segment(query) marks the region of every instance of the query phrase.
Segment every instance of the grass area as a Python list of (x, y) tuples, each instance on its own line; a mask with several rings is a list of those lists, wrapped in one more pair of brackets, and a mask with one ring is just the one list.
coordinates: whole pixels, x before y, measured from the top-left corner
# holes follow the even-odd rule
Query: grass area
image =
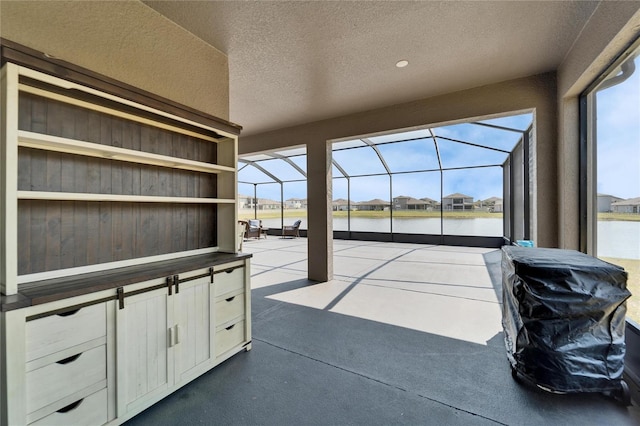
[[(461, 219), (472, 218), (491, 218), (502, 219), (502, 213), (491, 213), (484, 211), (452, 211), (443, 213), (445, 218), (457, 218)], [(399, 210), (393, 212), (393, 218), (440, 218), (440, 211), (411, 210)], [(352, 211), (350, 216), (353, 218), (389, 218), (390, 211)], [(284, 211), (284, 218), (307, 218), (307, 211), (303, 209), (289, 209)], [(262, 210), (258, 212), (258, 218), (263, 219), (267, 219), (280, 218), (280, 210)], [(241, 210), (239, 213), (239, 219), (249, 219), (254, 217), (254, 210)], [(344, 218), (348, 217), (348, 212), (344, 211), (332, 211), (333, 217)]]
[(627, 316), (640, 324), (640, 259), (626, 259), (601, 257), (601, 259), (610, 263), (623, 267), (628, 274), (627, 287), (632, 294), (631, 298), (627, 300)]
[(599, 221), (640, 221), (640, 214), (626, 213), (598, 213), (597, 217)]
[[(450, 211), (448, 212), (444, 212), (443, 216), (447, 218), (493, 218), (502, 219), (502, 213), (491, 213), (484, 211)], [(393, 212), (393, 218), (440, 218), (440, 211), (408, 210), (398, 210)], [(389, 211), (351, 211), (351, 217), (354, 218), (360, 217), (365, 218), (388, 218), (390, 214)], [(347, 211), (333, 211), (333, 217), (347, 217)]]
[[(444, 217), (449, 218), (503, 218), (503, 213), (492, 213), (484, 211), (450, 211), (444, 213)], [(394, 218), (436, 218), (440, 217), (440, 211), (408, 210), (398, 210), (393, 212)], [(640, 214), (610, 213), (598, 213), (598, 220), (609, 221), (640, 221)], [(389, 211), (351, 211), (351, 217), (356, 218), (389, 218)], [(284, 212), (284, 218), (307, 218), (307, 213), (306, 209), (286, 209)], [(265, 219), (280, 218), (280, 209), (275, 210), (262, 210), (258, 211), (258, 218)], [(239, 219), (250, 219), (254, 217), (254, 211), (249, 209), (239, 210)], [(333, 217), (347, 218), (347, 212), (345, 211), (332, 211)]]
[[(307, 217), (307, 211), (304, 209), (294, 209), (290, 210), (284, 210), (283, 218), (298, 218), (302, 219)], [(258, 219), (279, 219), (281, 215), (280, 210), (262, 210), (258, 212)], [(254, 211), (245, 209), (246, 210), (239, 210), (238, 215), (239, 220), (254, 219)]]

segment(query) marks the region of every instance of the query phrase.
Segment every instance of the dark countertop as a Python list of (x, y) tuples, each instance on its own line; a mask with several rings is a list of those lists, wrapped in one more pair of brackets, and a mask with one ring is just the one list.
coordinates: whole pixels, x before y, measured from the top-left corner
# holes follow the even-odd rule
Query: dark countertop
[(87, 273), (20, 284), (18, 294), (8, 296), (0, 295), (0, 311), (4, 312), (87, 294), (124, 286), (149, 280), (171, 276), (195, 270), (246, 259), (252, 257), (252, 254), (215, 252), (211, 253), (137, 265), (96, 272)]

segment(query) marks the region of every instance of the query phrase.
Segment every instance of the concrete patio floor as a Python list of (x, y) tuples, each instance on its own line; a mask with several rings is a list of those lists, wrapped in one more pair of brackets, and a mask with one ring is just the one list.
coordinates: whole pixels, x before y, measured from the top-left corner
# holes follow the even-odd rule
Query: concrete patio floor
[(235, 356), (129, 421), (130, 425), (214, 424), (219, 425), (474, 425), (495, 424), (518, 425), (639, 425), (638, 406), (624, 407), (600, 394), (556, 395), (513, 381), (506, 356), (501, 325), (500, 251), (491, 249), (334, 240), (334, 280), (323, 284), (307, 281), (307, 242), (305, 238), (283, 239), (271, 236), (267, 239), (244, 241), (243, 252), (252, 253), (252, 287), (253, 349)]

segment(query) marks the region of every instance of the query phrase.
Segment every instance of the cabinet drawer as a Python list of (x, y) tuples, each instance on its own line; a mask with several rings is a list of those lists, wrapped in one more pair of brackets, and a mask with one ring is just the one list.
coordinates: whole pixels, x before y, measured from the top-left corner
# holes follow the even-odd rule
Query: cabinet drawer
[(242, 344), (245, 340), (245, 321), (240, 321), (226, 328), (222, 328), (216, 331), (215, 338), (215, 349), (216, 357), (226, 352), (236, 346)]
[(229, 298), (218, 300), (215, 305), (215, 324), (218, 326), (229, 322), (243, 315), (245, 311), (245, 300), (244, 293), (241, 293)]
[(91, 395), (73, 403), (31, 424), (35, 426), (60, 426), (83, 425), (101, 425), (107, 423), (108, 412), (107, 403), (107, 390), (106, 388)]
[(102, 381), (106, 381), (106, 349), (103, 345), (32, 371), (28, 372), (26, 376), (26, 397), (27, 413), (30, 413)]
[(223, 295), (227, 293), (240, 290), (244, 288), (245, 279), (244, 277), (245, 267), (241, 267), (229, 271), (214, 273), (214, 280), (215, 296)]
[(26, 361), (30, 361), (106, 335), (106, 306), (103, 302), (95, 305), (89, 306), (69, 314), (53, 315), (26, 322)]

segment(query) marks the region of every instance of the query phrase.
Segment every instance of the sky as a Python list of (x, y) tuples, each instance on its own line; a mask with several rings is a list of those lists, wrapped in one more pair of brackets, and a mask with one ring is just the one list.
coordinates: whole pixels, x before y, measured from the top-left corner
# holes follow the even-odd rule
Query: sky
[(598, 193), (613, 195), (624, 199), (640, 197), (640, 57), (635, 58), (636, 70), (627, 80), (620, 84), (597, 92), (597, 189)]
[[(350, 176), (351, 199), (355, 201), (365, 201), (377, 198), (385, 200), (401, 195), (440, 200), (440, 174), (435, 145), (427, 129), (367, 138), (376, 144), (381, 155), (392, 172), (405, 172), (422, 171), (418, 173), (394, 174), (392, 178), (393, 193), (390, 193), (390, 179), (376, 152), (360, 140), (345, 141), (334, 144), (333, 157)], [(447, 138), (510, 151), (521, 138), (521, 134), (467, 123), (431, 128), (436, 137), (443, 168), (501, 165), (507, 157), (506, 153), (454, 142), (443, 138)], [(502, 167), (497, 167), (443, 171), (443, 196), (458, 192), (471, 196), (476, 200), (502, 196)], [(241, 182), (261, 183), (274, 181), (253, 166), (244, 167), (241, 162), (239, 176), (239, 195), (253, 195), (254, 185)], [(258, 164), (283, 181), (305, 179), (296, 169), (281, 160), (258, 161)], [(496, 125), (524, 130), (529, 126), (532, 120), (532, 113), (483, 121)], [(333, 199), (347, 198), (347, 180), (343, 178), (341, 172), (333, 166)], [(302, 182), (284, 183), (284, 199), (295, 198), (306, 198), (306, 184)], [(280, 184), (259, 184), (257, 188), (257, 197), (275, 200), (280, 200)], [(290, 157), (301, 168), (306, 171), (306, 156)], [(416, 139), (406, 142), (387, 144), (383, 143), (406, 139)], [(381, 174), (381, 176), (357, 176)], [(352, 149), (342, 149), (346, 147), (357, 147)]]

